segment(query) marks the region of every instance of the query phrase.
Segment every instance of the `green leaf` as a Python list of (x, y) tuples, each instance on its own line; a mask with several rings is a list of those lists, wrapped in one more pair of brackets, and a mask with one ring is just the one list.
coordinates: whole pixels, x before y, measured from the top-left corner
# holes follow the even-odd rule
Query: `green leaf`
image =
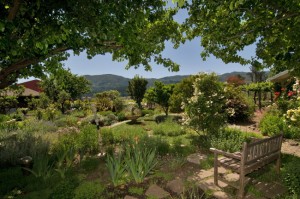
[(9, 9), (10, 8), (9, 5), (5, 5), (5, 9)]
[(234, 4), (233, 0), (230, 4), (229, 9), (232, 10), (234, 9)]
[(37, 42), (35, 46), (39, 49), (42, 50), (43, 50), (43, 44), (39, 42)]

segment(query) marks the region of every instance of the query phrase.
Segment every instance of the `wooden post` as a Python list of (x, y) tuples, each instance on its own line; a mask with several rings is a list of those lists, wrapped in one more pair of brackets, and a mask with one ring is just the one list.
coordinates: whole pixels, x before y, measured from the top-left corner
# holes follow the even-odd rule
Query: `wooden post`
[(238, 198), (243, 198), (244, 196), (245, 182), (246, 184), (245, 179), (245, 173), (244, 169), (246, 160), (248, 155), (247, 152), (247, 142), (244, 142), (242, 150), (240, 170), (239, 184), (240, 182), (239, 187)]
[(214, 152), (214, 183), (217, 187), (218, 185), (218, 156), (217, 152)]

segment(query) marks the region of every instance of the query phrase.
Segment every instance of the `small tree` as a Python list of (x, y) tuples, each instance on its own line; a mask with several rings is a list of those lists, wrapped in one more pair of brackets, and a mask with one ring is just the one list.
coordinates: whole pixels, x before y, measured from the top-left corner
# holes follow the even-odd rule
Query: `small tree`
[(194, 91), (193, 96), (189, 99), (188, 103), (185, 103), (186, 122), (185, 123), (198, 132), (202, 131), (202, 132), (211, 134), (218, 132), (219, 128), (223, 126), (226, 122), (226, 115), (223, 110), (223, 106), (225, 105), (225, 101), (223, 85), (222, 83), (218, 81), (218, 76), (214, 73), (210, 74), (200, 73), (195, 80), (194, 85)]
[(233, 76), (229, 76), (226, 81), (227, 81), (227, 83), (235, 86), (239, 86), (245, 84), (245, 78), (240, 75), (231, 75)]
[(146, 91), (146, 87), (148, 83), (148, 81), (144, 78), (137, 76), (139, 75), (134, 75), (136, 76), (131, 80), (127, 83), (129, 83), (127, 91), (133, 100), (135, 100), (139, 108), (142, 109), (142, 107), (141, 103), (144, 97)]
[(64, 114), (66, 110), (65, 109), (65, 105), (67, 100), (70, 100), (71, 97), (70, 94), (63, 90), (58, 94), (58, 103), (60, 104), (59, 107), (62, 113)]
[(75, 99), (80, 97), (84, 94), (90, 91), (90, 86), (91, 84), (85, 77), (72, 74), (70, 70), (69, 69), (67, 70), (61, 69), (52, 73), (41, 81), (41, 86), (43, 90), (48, 97), (55, 102), (57, 102), (59, 98), (59, 93), (64, 90), (64, 91), (70, 95), (71, 99)]
[(149, 88), (146, 93), (145, 96), (146, 99), (151, 102), (154, 102), (160, 105), (164, 111), (166, 115), (167, 116), (168, 116), (169, 108), (170, 105), (169, 100), (173, 92), (174, 86), (174, 84), (170, 84), (166, 85), (161, 82), (157, 81), (154, 83), (154, 87)]

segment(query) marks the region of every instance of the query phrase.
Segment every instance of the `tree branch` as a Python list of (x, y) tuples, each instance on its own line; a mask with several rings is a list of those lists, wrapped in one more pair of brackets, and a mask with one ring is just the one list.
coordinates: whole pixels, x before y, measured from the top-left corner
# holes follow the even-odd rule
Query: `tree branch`
[(17, 12), (18, 12), (21, 2), (21, 0), (14, 0), (13, 5), (9, 10), (8, 16), (7, 19), (9, 21), (13, 21), (16, 16)]

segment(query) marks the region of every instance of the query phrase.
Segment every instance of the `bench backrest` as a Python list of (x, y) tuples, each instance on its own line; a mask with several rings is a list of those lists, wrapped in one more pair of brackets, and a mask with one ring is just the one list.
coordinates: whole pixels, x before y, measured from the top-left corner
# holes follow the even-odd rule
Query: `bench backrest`
[(272, 154), (276, 153), (280, 153), (283, 135), (281, 134), (273, 137), (264, 139), (250, 143), (245, 143), (243, 147), (242, 156), (244, 155), (245, 157), (245, 164), (250, 164), (258, 160), (266, 157)]

